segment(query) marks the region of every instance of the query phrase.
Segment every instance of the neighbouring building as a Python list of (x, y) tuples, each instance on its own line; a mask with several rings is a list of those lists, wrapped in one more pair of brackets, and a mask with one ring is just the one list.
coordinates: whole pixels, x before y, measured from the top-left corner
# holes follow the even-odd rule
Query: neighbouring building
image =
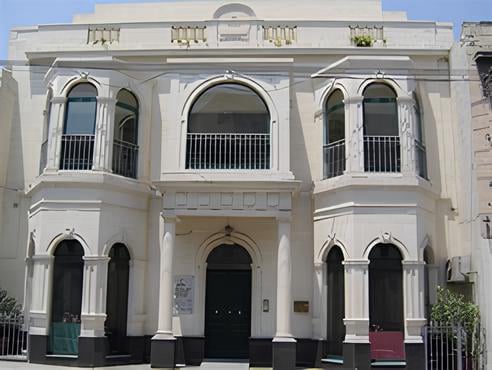
[(311, 0), (249, 1), (187, 1), (170, 3), (97, 5), (94, 13), (75, 16), (73, 23), (17, 28), (10, 33), (9, 64), (2, 72), (0, 90), (0, 227), (0, 285), (24, 301), (29, 330), (29, 360), (38, 363), (95, 366), (149, 361), (154, 368), (201, 363), (204, 358), (247, 358), (252, 365), (287, 370), (302, 366), (328, 365), (367, 369), (378, 364), (424, 369), (423, 329), (438, 285), (450, 280), (465, 280), (471, 271), (455, 270), (446, 276), (446, 262), (470, 255), (469, 137), (464, 119), (466, 99), (455, 99), (461, 87), (452, 81), (453, 32), (451, 23), (407, 20), (405, 12), (383, 12), (380, 0)]
[[(469, 88), (462, 94), (468, 105), (465, 122), (470, 127), (472, 135), (468, 146), (471, 159), (473, 176), (469, 179), (472, 188), (469, 194), (472, 209), (470, 215), (470, 244), (472, 248), (472, 268), (474, 285), (473, 298), (480, 305), (481, 311), (482, 325), (488, 333), (492, 332), (492, 318), (490, 284), (492, 277), (490, 270), (492, 261), (492, 137), (492, 22), (465, 22), (462, 27), (460, 50), (460, 67), (468, 72)], [(492, 350), (491, 341), (487, 341), (487, 356), (490, 364), (490, 354)]]

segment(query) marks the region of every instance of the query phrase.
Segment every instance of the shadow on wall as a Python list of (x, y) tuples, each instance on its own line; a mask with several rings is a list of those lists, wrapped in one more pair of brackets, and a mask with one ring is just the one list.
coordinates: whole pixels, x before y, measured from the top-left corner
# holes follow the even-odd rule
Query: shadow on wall
[[(29, 205), (29, 200), (22, 195), (25, 183), (24, 153), (26, 149), (23, 139), (24, 130), (30, 129), (21, 125), (21, 114), (18, 97), (18, 84), (9, 72), (3, 71), (0, 93), (0, 148), (1, 157), (0, 170), (0, 249), (0, 278), (3, 288), (7, 289), (20, 303), (23, 299), (26, 246), (27, 241), (23, 235), (27, 235), (28, 221), (26, 217)], [(42, 112), (40, 112), (40, 122), (42, 122)]]

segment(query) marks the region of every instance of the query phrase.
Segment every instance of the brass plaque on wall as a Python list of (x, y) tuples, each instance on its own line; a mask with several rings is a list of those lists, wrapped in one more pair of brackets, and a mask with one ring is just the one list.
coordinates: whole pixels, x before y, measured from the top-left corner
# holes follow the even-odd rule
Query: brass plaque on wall
[(299, 313), (308, 313), (309, 311), (309, 302), (307, 301), (294, 301), (294, 312)]

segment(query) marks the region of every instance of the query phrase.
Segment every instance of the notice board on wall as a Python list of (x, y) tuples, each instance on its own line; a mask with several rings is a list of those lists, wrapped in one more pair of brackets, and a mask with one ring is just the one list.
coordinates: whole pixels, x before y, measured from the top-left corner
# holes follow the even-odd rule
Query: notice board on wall
[(193, 314), (194, 300), (194, 275), (176, 275), (174, 281), (174, 315), (188, 315)]

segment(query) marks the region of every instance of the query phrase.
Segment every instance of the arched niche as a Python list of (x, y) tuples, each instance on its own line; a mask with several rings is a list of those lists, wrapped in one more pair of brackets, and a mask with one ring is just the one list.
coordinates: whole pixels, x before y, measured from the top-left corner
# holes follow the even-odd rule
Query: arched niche
[(53, 280), (51, 310), (51, 319), (50, 336), (48, 352), (53, 354), (62, 355), (78, 355), (78, 337), (80, 333), (83, 279), (84, 261), (83, 263), (84, 249), (79, 241), (72, 239), (70, 240), (66, 239), (59, 243), (54, 251), (54, 259)]

